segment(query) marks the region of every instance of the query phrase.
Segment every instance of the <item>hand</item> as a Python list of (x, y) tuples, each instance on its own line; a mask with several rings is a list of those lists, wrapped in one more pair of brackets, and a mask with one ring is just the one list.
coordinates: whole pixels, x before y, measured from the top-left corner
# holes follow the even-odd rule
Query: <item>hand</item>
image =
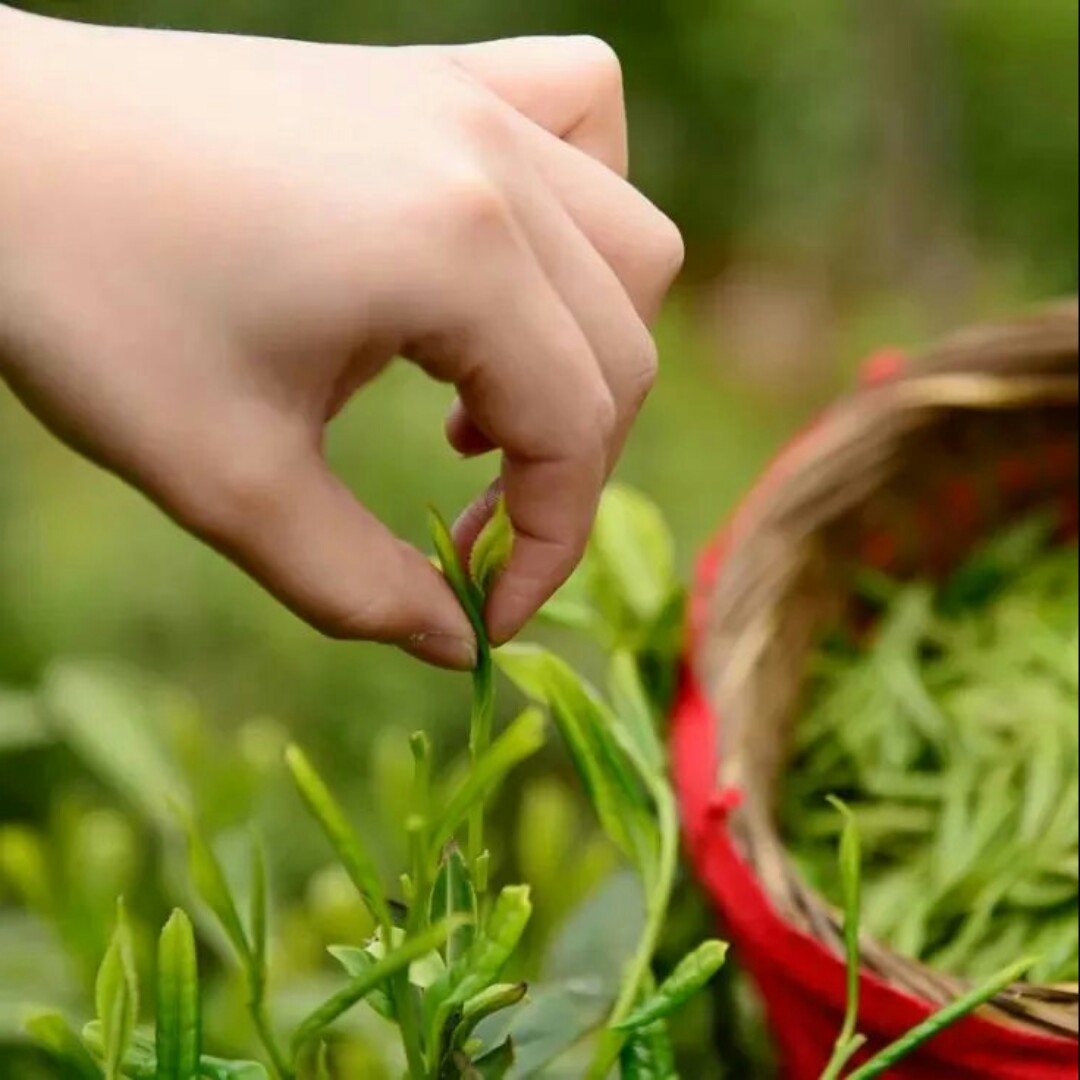
[[(488, 623), (496, 641), (507, 641), (572, 572), (583, 552), (601, 491), (656, 374), (656, 351), (647, 328), (681, 264), (683, 248), (676, 228), (626, 183), (627, 145), (619, 66), (610, 49), (592, 39), (522, 40), (459, 48), (358, 48), (77, 26), (1, 11), (11, 25), (0, 31), (0, 373), (43, 421), (82, 452), (139, 487), (180, 523), (227, 555), (311, 623), (333, 636), (393, 642), (435, 663), (467, 667), (476, 653), (473, 635), (448, 588), (420, 553), (392, 536), (327, 469), (321, 450), (324, 428), (348, 400), (398, 354), (458, 389), (448, 439), (463, 454), (502, 452), (502, 485), (517, 535), (515, 556), (492, 596)], [(488, 496), (459, 522), (458, 541), (467, 548), (490, 510)]]

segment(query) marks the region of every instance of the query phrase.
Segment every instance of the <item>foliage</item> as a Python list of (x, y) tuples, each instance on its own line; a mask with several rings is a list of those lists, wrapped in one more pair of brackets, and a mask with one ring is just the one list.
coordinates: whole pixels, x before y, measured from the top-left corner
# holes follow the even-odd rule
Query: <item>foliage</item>
[[(432, 528), (443, 569), (477, 630), (481, 650), (474, 686), (470, 769), (454, 781), (438, 782), (430, 742), (421, 734), (411, 740), (414, 767), (406, 829), (411, 868), (400, 881), (402, 903), (386, 889), (375, 858), (352, 827), (347, 814), (306, 756), (294, 746), (285, 753), (292, 780), (368, 911), (376, 932), (364, 947), (331, 947), (349, 981), (302, 1015), (286, 1045), (269, 1012), (269, 888), (261, 846), (253, 846), (247, 918), (216, 852), (193, 820), (187, 820), (190, 876), (228, 941), (245, 977), (247, 1008), (269, 1075), (279, 1080), (334, 1073), (332, 1029), (362, 1003), (398, 1028), (409, 1076), (417, 1080), (461, 1080), (477, 1076), (540, 1075), (549, 1063), (585, 1040), (591, 1060), (587, 1075), (603, 1080), (621, 1060), (626, 1075), (639, 1075), (649, 1053), (674, 1061), (664, 1022), (705, 986), (724, 963), (725, 951), (719, 944), (702, 946), (657, 990), (651, 969), (669, 905), (677, 867), (678, 821), (651, 705), (637, 673), (637, 657), (654, 656), (660, 639), (641, 625), (662, 623), (677, 591), (666, 539), (653, 510), (632, 494), (616, 490), (608, 495), (608, 511), (627, 527), (623, 544), (598, 544), (589, 572), (614, 613), (625, 565), (656, 578), (647, 599), (628, 602), (640, 624), (632, 625), (624, 610), (609, 628), (618, 640), (639, 642), (640, 653), (620, 652), (617, 683), (632, 708), (625, 726), (563, 662), (544, 652), (501, 658), (535, 696), (550, 707), (610, 837), (640, 874), (646, 895), (645, 927), (625, 970), (600, 992), (590, 1027), (568, 1031), (558, 1012), (576, 991), (568, 983), (540, 990), (547, 1012), (527, 1010), (525, 1051), (535, 1057), (527, 1072), (517, 1061), (517, 1020), (501, 1031), (498, 1016), (523, 1004), (528, 988), (519, 981), (505, 981), (533, 913), (529, 887), (490, 888), (491, 854), (484, 843), (484, 807), (510, 772), (542, 748), (543, 716), (532, 709), (494, 738), (493, 670), (482, 615), (486, 592), (509, 554), (512, 531), (506, 514), (497, 513), (478, 546), (470, 574), (463, 570), (446, 528), (436, 518)], [(97, 980), (98, 1021), (77, 1040), (59, 1014), (35, 1015), (27, 1030), (74, 1067), (98, 1069), (105, 1080), (154, 1074), (159, 1079), (255, 1074), (264, 1066), (206, 1058), (203, 1046), (202, 1004), (192, 926), (183, 912), (172, 915), (158, 947), (155, 1042), (139, 1031), (139, 982), (132, 934), (124, 908)], [(459, 829), (467, 834), (467, 855), (458, 845)], [(535, 1060), (536, 1045), (544, 1045), (546, 1060)]]

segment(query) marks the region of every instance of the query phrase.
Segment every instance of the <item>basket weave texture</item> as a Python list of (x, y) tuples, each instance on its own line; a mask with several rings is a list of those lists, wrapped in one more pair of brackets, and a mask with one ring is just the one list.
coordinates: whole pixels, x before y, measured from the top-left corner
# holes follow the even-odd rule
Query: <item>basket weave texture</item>
[[(776, 822), (776, 805), (803, 699), (807, 661), (826, 627), (853, 615), (852, 570), (866, 565), (900, 578), (944, 575), (992, 531), (1037, 509), (1059, 509), (1064, 529), (1076, 534), (1080, 382), (1077, 305), (1069, 304), (1011, 324), (980, 328), (952, 338), (907, 364), (881, 363), (864, 386), (829, 411), (778, 460), (735, 518), (708, 559), (695, 605), (695, 640), (687, 671), (689, 697), (676, 721), (676, 758), (692, 849), (730, 924), (753, 937), (764, 925), (731, 907), (746, 905), (746, 892), (717, 879), (716, 859), (707, 870), (708, 851), (718, 833), (748, 876), (786, 932), (812, 941), (836, 965), (843, 954), (842, 916), (802, 880), (785, 850)], [(1029, 1054), (1040, 1039), (1075, 1048), (1080, 1030), (1077, 988), (1022, 985), (999, 997), (984, 1022), (1012, 1033)], [(878, 991), (934, 1007), (955, 999), (966, 984), (866, 940), (863, 948), (866, 977)], [(688, 745), (690, 701), (710, 714), (712, 752)], [(1074, 1056), (1071, 1072), (990, 1070), (982, 1076), (1077, 1076)], [(769, 957), (755, 965), (768, 983)], [(788, 1069), (797, 1079), (812, 1074), (796, 1065)], [(941, 1076), (975, 1076), (959, 1067)], [(938, 1075), (927, 1066), (909, 1075)], [(886, 1037), (890, 1022), (876, 1025)], [(701, 790), (708, 768), (709, 793)]]

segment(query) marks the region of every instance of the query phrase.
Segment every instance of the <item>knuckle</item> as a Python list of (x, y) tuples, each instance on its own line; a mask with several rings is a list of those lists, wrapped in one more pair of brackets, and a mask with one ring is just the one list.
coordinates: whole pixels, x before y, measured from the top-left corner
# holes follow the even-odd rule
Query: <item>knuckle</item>
[(497, 99), (478, 88), (470, 87), (459, 95), (451, 106), (454, 124), (473, 146), (486, 153), (504, 150), (508, 145), (512, 134), (509, 122)]
[(600, 382), (591, 390), (583, 394), (579, 423), (581, 428), (578, 441), (587, 455), (591, 456), (604, 454), (618, 430), (618, 406), (612, 393), (605, 383)]
[(578, 38), (578, 44), (587, 60), (588, 66), (598, 92), (603, 97), (615, 96), (622, 97), (624, 84), (624, 73), (621, 59), (613, 46), (601, 38), (589, 35)]
[(473, 243), (503, 239), (512, 232), (513, 214), (506, 196), (483, 170), (463, 170), (447, 179), (442, 196), (445, 211), (453, 223), (456, 232), (462, 230)]
[(640, 406), (650, 394), (656, 384), (660, 372), (659, 350), (654, 340), (647, 332), (643, 334), (637, 354), (636, 365), (632, 380), (633, 405)]
[(663, 288), (668, 288), (677, 278), (683, 267), (686, 255), (685, 241), (677, 225), (665, 215), (658, 213), (658, 220), (655, 230), (653, 261), (657, 278)]

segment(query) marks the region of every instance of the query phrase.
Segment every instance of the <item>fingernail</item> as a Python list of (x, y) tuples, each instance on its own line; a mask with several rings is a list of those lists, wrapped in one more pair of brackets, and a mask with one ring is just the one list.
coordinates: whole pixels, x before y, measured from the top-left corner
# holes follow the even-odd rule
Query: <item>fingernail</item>
[(454, 670), (469, 671), (475, 669), (478, 659), (477, 647), (474, 641), (452, 635), (437, 633), (414, 634), (402, 647), (410, 654), (428, 663)]

